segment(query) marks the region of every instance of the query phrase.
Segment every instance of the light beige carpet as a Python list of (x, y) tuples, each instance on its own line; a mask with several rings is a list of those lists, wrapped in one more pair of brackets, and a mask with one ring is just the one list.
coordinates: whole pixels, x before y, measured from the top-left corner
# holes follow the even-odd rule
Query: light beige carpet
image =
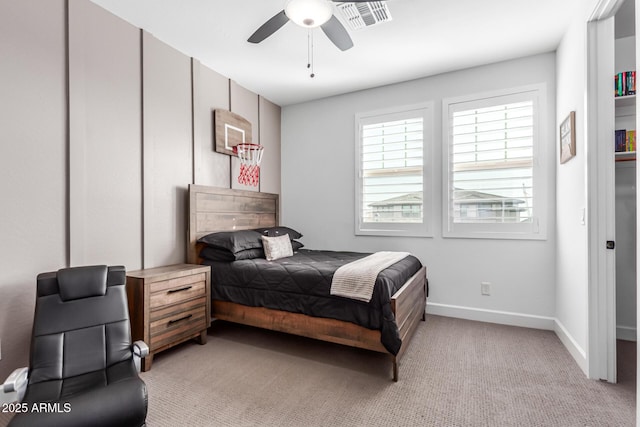
[(384, 355), (253, 328), (218, 322), (210, 330), (208, 343), (204, 346), (188, 343), (157, 356), (152, 369), (142, 375), (149, 388), (150, 401), (148, 423), (149, 427), (172, 426), (509, 426), (635, 426), (635, 375), (616, 385), (587, 379), (553, 332), (511, 327), (428, 315), (427, 321), (421, 324), (401, 364), (399, 383), (392, 382), (390, 362)]
[[(384, 355), (253, 328), (218, 322), (210, 329), (208, 343), (203, 346), (189, 342), (157, 355), (151, 371), (141, 374), (149, 389), (148, 427), (207, 426), (522, 426), (635, 426), (635, 343), (617, 347), (622, 354), (633, 350), (633, 355), (618, 364), (628, 372), (619, 375), (621, 384), (613, 385), (587, 379), (553, 332), (511, 327), (428, 315), (426, 322), (421, 323), (401, 364), (399, 383), (392, 382), (390, 362)], [(8, 417), (0, 413), (0, 425), (6, 424)]]

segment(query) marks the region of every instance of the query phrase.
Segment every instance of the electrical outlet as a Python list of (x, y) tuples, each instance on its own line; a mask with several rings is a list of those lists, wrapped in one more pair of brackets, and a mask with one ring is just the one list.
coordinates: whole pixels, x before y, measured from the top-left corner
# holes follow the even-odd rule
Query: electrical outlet
[(489, 296), (491, 291), (491, 283), (489, 282), (481, 282), (481, 295), (484, 295)]

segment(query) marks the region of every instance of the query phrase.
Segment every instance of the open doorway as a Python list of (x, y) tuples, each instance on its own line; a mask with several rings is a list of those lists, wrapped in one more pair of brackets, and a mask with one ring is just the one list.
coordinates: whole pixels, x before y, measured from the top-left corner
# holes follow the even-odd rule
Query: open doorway
[(636, 261), (637, 244), (636, 231), (637, 204), (636, 199), (636, 113), (635, 74), (636, 67), (635, 10), (635, 0), (624, 0), (615, 16), (615, 76), (625, 77), (626, 85), (616, 88), (615, 117), (616, 138), (615, 145), (615, 248), (616, 341), (617, 382), (621, 384), (635, 387), (636, 381), (637, 302), (636, 280), (637, 276)]
[[(617, 72), (636, 70), (635, 47), (623, 48), (616, 65), (616, 52), (615, 21), (618, 14), (620, 23), (618, 31), (622, 30), (625, 15), (632, 15), (635, 23), (635, 15), (622, 7), (635, 7), (635, 0), (626, 0), (631, 3), (626, 5), (624, 0), (599, 0), (587, 24), (588, 37), (587, 108), (587, 173), (588, 223), (589, 293), (588, 316), (589, 320), (588, 335), (588, 374), (590, 378), (605, 380), (613, 383), (617, 382), (617, 336), (618, 326), (616, 296), (616, 253), (616, 162), (615, 152), (616, 130), (635, 131), (636, 116), (635, 109), (635, 96), (629, 96), (625, 83), (612, 94), (617, 67), (625, 68)], [(624, 34), (635, 43), (635, 34)], [(618, 75), (620, 82), (624, 75)]]

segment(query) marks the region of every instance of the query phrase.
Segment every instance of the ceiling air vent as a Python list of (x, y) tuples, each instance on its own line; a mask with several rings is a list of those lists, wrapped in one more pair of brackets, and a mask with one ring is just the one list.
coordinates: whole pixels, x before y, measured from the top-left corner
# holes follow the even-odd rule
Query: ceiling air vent
[(379, 24), (388, 21), (392, 19), (385, 1), (373, 1), (371, 2), (343, 3), (338, 4), (337, 7), (341, 12), (343, 17), (349, 24), (351, 28), (355, 30)]

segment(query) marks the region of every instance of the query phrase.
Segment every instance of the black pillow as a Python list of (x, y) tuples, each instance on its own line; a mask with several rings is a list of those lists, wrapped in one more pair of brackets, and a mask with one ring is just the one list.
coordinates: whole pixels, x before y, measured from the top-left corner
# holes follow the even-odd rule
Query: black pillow
[(235, 260), (235, 255), (231, 252), (229, 250), (212, 246), (203, 246), (199, 254), (201, 258), (213, 261), (230, 262)]
[(200, 257), (211, 261), (228, 262), (239, 260), (259, 258), (265, 258), (264, 250), (261, 248), (255, 248), (242, 250), (234, 254), (229, 251), (228, 250), (212, 246), (204, 246), (199, 253)]
[(292, 247), (292, 248), (294, 252), (303, 247), (304, 247), (304, 245), (297, 241), (293, 240), (291, 241)]
[(258, 248), (262, 248), (261, 234), (252, 230), (238, 230), (240, 231), (219, 232), (209, 234), (198, 239), (198, 242), (203, 243), (209, 246), (225, 249), (234, 254), (243, 250)]
[(292, 240), (301, 238), (303, 235), (297, 231), (288, 227), (284, 226), (280, 226), (276, 227), (268, 227), (255, 229), (255, 231), (259, 233), (268, 237), (277, 237), (283, 235), (288, 234), (291, 239)]

